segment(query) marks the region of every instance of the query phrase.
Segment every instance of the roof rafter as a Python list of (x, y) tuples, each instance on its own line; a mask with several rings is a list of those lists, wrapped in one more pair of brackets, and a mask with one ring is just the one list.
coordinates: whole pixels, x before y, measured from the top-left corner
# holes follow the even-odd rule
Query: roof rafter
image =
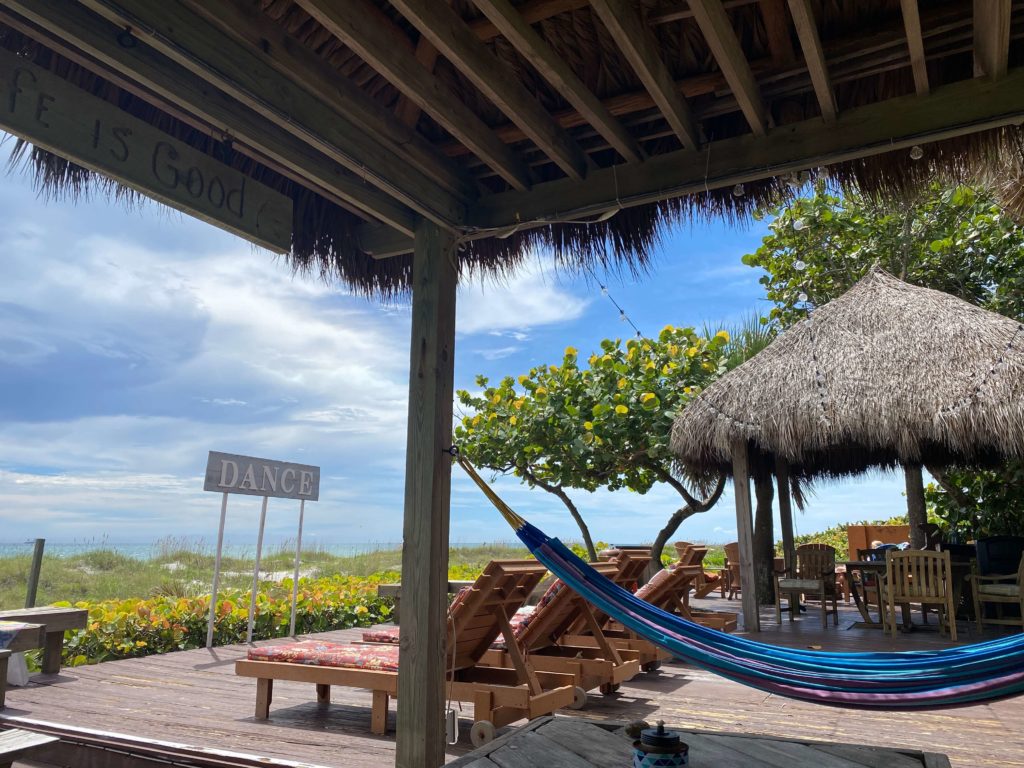
[(974, 0), (974, 76), (987, 76), (993, 80), (1006, 75), (1008, 63), (1010, 25), (1012, 5), (1011, 0)]
[(440, 186), (434, 178), (419, 171), (370, 133), (353, 124), (344, 112), (333, 109), (270, 66), (264, 57), (224, 34), (182, 5), (161, 0), (131, 0), (130, 7), (118, 0), (81, 0), (82, 4), (117, 25), (129, 27), (137, 37), (195, 75), (248, 107), (257, 111), (282, 128), (364, 178), (369, 183), (446, 228), (456, 225), (464, 215), (466, 198), (460, 199)]
[(395, 44), (395, 34), (406, 36), (383, 19), (376, 6), (366, 0), (295, 0), (303, 9), (371, 66), (386, 77), (391, 83), (501, 175), (512, 187), (523, 190), (529, 187), (532, 181), (529, 170), (513, 150), (503, 144), (480, 118), (476, 115), (440, 80), (425, 69), (415, 56), (410, 42), (404, 46)]
[(837, 109), (822, 45), (810, 0), (789, 0), (789, 5), (810, 77), (825, 122), (834, 122), (837, 118)]
[(901, 8), (903, 17), (915, 86), (918, 95), (926, 95), (929, 91), (929, 84), (920, 15), (918, 5), (918, 0), (901, 0)]
[(834, 124), (824, 125), (817, 117), (771, 130), (765, 137), (746, 135), (714, 142), (709, 158), (681, 150), (651, 157), (642, 165), (598, 170), (583, 184), (560, 180), (539, 185), (528, 195), (510, 192), (485, 196), (472, 208), (468, 224), (483, 228), (550, 223), (554, 217), (575, 219), (602, 214), (620, 207), (639, 205), (705, 190), (705, 184), (714, 189), (788, 172), (868, 156), (1009, 124), (1024, 125), (1024, 69), (1019, 69), (998, 81), (978, 80), (962, 81), (933, 89), (928, 97), (910, 95), (842, 112)]
[[(589, 0), (527, 0), (516, 8), (526, 23), (531, 25), (560, 14), (584, 8), (589, 5)], [(502, 34), (496, 25), (487, 18), (480, 18), (469, 22), (470, 28), (477, 37), (485, 41), (498, 36)]]
[(214, 89), (190, 72), (147, 45), (111, 46), (110, 41), (123, 31), (80, 5), (56, 0), (4, 0), (5, 6), (117, 73), (130, 73), (132, 81), (154, 93), (162, 100), (186, 109), (200, 121), (223, 135), (229, 135), (292, 171), (316, 189), (326, 191), (329, 198), (339, 197), (346, 203), (407, 234), (414, 233), (416, 216), (410, 208), (372, 187), (340, 165), (252, 110)]
[(758, 85), (721, 0), (690, 0), (690, 9), (708, 44), (754, 135), (764, 135), (766, 131), (767, 113)]
[(640, 162), (645, 155), (639, 144), (620, 121), (612, 115), (604, 105), (573, 71), (533, 29), (507, 0), (474, 0), (475, 4), (494, 24), (499, 31), (570, 104), (595, 128), (626, 161)]
[(760, 0), (759, 5), (762, 19), (765, 29), (772, 60), (776, 64), (786, 64), (792, 62), (795, 58), (795, 52), (791, 40), (785, 0)]
[(591, 5), (627, 60), (666, 119), (685, 149), (697, 149), (700, 145), (699, 131), (688, 104), (680, 94), (670, 72), (658, 53), (659, 47), (650, 29), (645, 25), (632, 4), (626, 0), (591, 0)]
[(350, 79), (340, 76), (332, 66), (286, 33), (284, 29), (244, 0), (220, 0), (216, 4), (201, 0), (178, 0), (197, 14), (213, 23), (223, 32), (236, 38), (260, 53), (270, 66), (336, 110), (340, 111), (360, 127), (386, 142), (389, 150), (398, 154), (456, 194), (467, 199), (475, 198), (478, 193), (475, 182), (456, 164), (445, 159), (435, 147), (360, 89)]
[(585, 177), (592, 162), (571, 136), (556, 122), (535, 97), (471, 31), (462, 18), (445, 3), (434, 0), (391, 0), (391, 4), (397, 9), (467, 78), (510, 119), (514, 122), (570, 177), (578, 180)]

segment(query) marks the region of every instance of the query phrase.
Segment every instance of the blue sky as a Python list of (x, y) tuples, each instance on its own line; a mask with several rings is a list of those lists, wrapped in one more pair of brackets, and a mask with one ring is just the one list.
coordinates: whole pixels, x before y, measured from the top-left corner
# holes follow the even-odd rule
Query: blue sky
[[(0, 543), (44, 536), (51, 541), (149, 542), (169, 535), (215, 539), (220, 497), (200, 489), (208, 449), (321, 465), (321, 501), (307, 507), (307, 540), (328, 543), (395, 542), (401, 537), (409, 319), (409, 307), (368, 301), (310, 279), (294, 278), (285, 262), (211, 226), (151, 203), (132, 210), (102, 199), (73, 205), (40, 201), (24, 177), (0, 176), (2, 279), (0, 283)], [(554, 271), (542, 252), (516, 278), (460, 288), (457, 322), (456, 387), (471, 388), (478, 372), (496, 378), (559, 360), (566, 345), (576, 346), (584, 359), (605, 338), (632, 334), (594, 281)], [(764, 225), (737, 229), (715, 222), (689, 226), (673, 234), (648, 276), (637, 280), (600, 276), (640, 330), (652, 334), (663, 326), (735, 321), (765, 305), (758, 272), (741, 264), (740, 257), (758, 246)], [(625, 492), (575, 495), (596, 539), (650, 541), (679, 502), (672, 492), (657, 489), (644, 496)], [(821, 486), (810, 508), (796, 519), (798, 533), (817, 530), (839, 521), (881, 518), (903, 511), (902, 477), (874, 475), (859, 481)], [(508, 540), (511, 534), (478, 492), (456, 470), (451, 524), (452, 542)], [(572, 539), (576, 528), (555, 499), (506, 479), (497, 486), (517, 510), (550, 532)], [(714, 509), (685, 522), (678, 538), (723, 542), (736, 536), (731, 492)], [(236, 544), (254, 540), (260, 500), (238, 495), (229, 502), (228, 539)], [(267, 540), (280, 541), (294, 535), (297, 503), (271, 499)]]

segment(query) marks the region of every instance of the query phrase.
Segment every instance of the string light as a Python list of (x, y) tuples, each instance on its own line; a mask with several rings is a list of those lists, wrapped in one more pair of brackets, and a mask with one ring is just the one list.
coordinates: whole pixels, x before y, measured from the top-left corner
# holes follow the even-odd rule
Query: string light
[(915, 161), (922, 159), (924, 155), (923, 149), (918, 145), (914, 145), (911, 149), (909, 154), (911, 159)]
[(593, 270), (587, 267), (587, 270), (593, 278), (598, 284), (602, 295), (607, 297), (619, 313), (619, 320), (624, 323), (628, 323), (635, 333), (636, 337), (640, 339), (644, 338), (644, 335), (632, 320), (627, 314), (624, 309), (614, 298), (610, 293), (606, 285), (599, 280)]
[(745, 187), (743, 183), (737, 183), (732, 190), (732, 195), (735, 197), (742, 197), (745, 193)]
[(795, 221), (793, 225), (793, 229), (797, 231), (801, 231), (808, 227), (806, 220), (802, 218), (800, 218)]
[(794, 269), (801, 272), (805, 270), (807, 266), (806, 262), (798, 259), (793, 264)]

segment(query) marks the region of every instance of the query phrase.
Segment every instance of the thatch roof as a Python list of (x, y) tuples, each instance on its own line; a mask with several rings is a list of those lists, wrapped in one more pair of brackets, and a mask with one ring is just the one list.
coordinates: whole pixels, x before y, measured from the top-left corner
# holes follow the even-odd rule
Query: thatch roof
[[(6, 14), (0, 29), (0, 47), (18, 51), (82, 87), (291, 196), (295, 202), (294, 237), (290, 259), (297, 270), (318, 272), (368, 294), (386, 295), (404, 291), (409, 285), (411, 257), (375, 259), (363, 251), (356, 235), (367, 214), (343, 207), (237, 141), (224, 146), (222, 127), (206, 125), (186, 109), (169, 109), (142, 89), (121, 89), (86, 57), (68, 57), (30, 25)], [(468, 230), (459, 256), (462, 274), (512, 270), (533, 248), (548, 248), (562, 264), (643, 271), (667, 229), (696, 217), (744, 218), (758, 208), (793, 195), (792, 179), (766, 173), (764, 179), (747, 181), (742, 196), (714, 185), (690, 197), (624, 208), (611, 218), (593, 223), (554, 222), (488, 238)], [(589, 2), (513, 0), (539, 36), (620, 122), (649, 158), (681, 149), (680, 139)], [(916, 93), (900, 0), (811, 0), (838, 112)], [(658, 52), (693, 114), (703, 151), (713, 155), (715, 142), (751, 134), (751, 125), (687, 3), (680, 0), (639, 0), (634, 3), (659, 48)], [(818, 117), (821, 108), (793, 21), (782, 3), (725, 2), (730, 23), (753, 74), (772, 129)], [(829, 165), (828, 174), (838, 186), (887, 195), (908, 195), (944, 172), (957, 179), (1021, 153), (1021, 128), (1006, 127), (931, 143), (924, 160), (913, 161), (906, 150)], [(304, 10), (305, 3), (288, 0), (252, 0), (253, 21), (283, 31), (290, 42), (360, 88), (380, 108), (397, 115), (405, 98), (396, 86)], [(518, 80), (599, 170), (623, 163), (615, 149), (511, 43), (493, 29), (472, 1), (453, 0), (451, 6), (511, 77)], [(973, 78), (972, 2), (949, 0), (922, 6), (921, 21), (928, 80), (932, 89)], [(476, 86), (465, 71), (441, 55), (430, 76), (477, 114), (526, 167), (537, 184), (566, 177), (561, 167)], [(414, 111), (413, 131), (477, 185), (483, 197), (508, 191), (509, 183), (427, 113)], [(73, 196), (95, 188), (131, 199), (133, 194), (49, 153), (33, 147), (23, 164), (47, 194)], [(420, 31), (389, 2), (373, 0), (368, 9), (402, 50), (419, 50), (423, 41)], [(1007, 60), (1011, 68), (1024, 62), (1021, 19), (1014, 17)], [(202, 13), (217, 16), (213, 5)]]
[(767, 348), (708, 387), (675, 420), (671, 445), (680, 462), (693, 468), (730, 470), (732, 441), (746, 438), (756, 458), (780, 457), (790, 462), (795, 476), (838, 475), (914, 461), (939, 466), (953, 462), (993, 462), (1003, 457), (1024, 455), (1024, 327), (1019, 322), (979, 308), (946, 293), (910, 285), (876, 268), (840, 297), (820, 307), (785, 332)]

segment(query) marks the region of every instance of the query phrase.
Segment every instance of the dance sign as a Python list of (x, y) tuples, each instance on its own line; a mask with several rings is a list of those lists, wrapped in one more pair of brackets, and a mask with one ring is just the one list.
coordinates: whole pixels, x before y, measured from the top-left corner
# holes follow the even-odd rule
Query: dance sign
[(301, 500), (315, 501), (319, 498), (320, 467), (210, 451), (205, 476), (204, 490), (209, 491)]

